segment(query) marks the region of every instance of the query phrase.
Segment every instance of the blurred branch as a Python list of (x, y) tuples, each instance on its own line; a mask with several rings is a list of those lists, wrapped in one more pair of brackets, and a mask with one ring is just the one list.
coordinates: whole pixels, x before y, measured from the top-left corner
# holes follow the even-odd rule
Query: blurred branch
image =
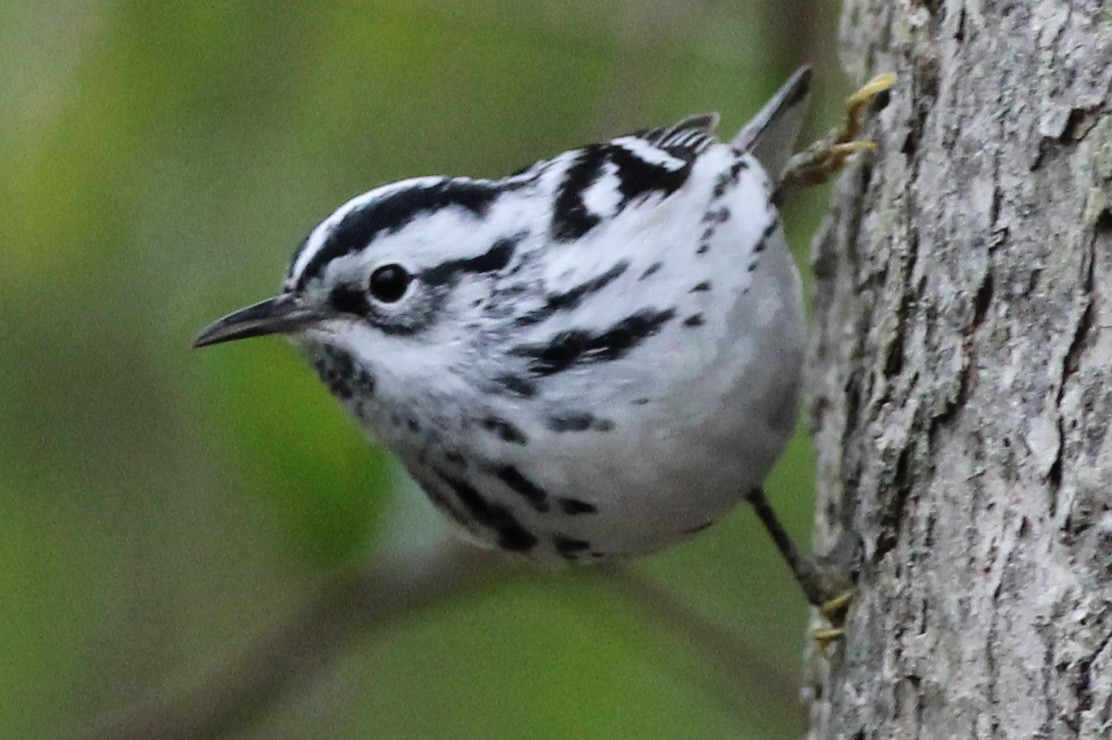
[(382, 629), (413, 613), (454, 599), (481, 586), (509, 582), (504, 576), (513, 571), (505, 557), (465, 545), (450, 545), (426, 558), (404, 557), (367, 570), (343, 575), (317, 589), (286, 621), (253, 642), (193, 685), (185, 688), (165, 687), (160, 695), (118, 715), (104, 719), (85, 735), (90, 738), (185, 738), (210, 737), (224, 733), (258, 716), (285, 694), (305, 684), (334, 659), (354, 638)]
[[(283, 622), (256, 638), (192, 683), (165, 685), (156, 696), (99, 721), (84, 734), (88, 738), (207, 738), (220, 736), (259, 717), (284, 696), (313, 681), (353, 640), (387, 628), (398, 620), (475, 591), (485, 585), (510, 583), (506, 576), (521, 571), (506, 556), (463, 544), (450, 544), (427, 556), (404, 555), (369, 569), (341, 575), (320, 586)], [(762, 678), (752, 684), (782, 707), (796, 707), (798, 684), (767, 659), (747, 649), (736, 634), (704, 618), (663, 588), (627, 566), (607, 565), (585, 571), (625, 599), (641, 606), (670, 634), (680, 634), (735, 679), (744, 675)], [(694, 677), (707, 693), (734, 706), (736, 698), (727, 681), (718, 681), (703, 672)]]
[(671, 633), (685, 635), (691, 644), (725, 671), (730, 680), (724, 680), (705, 671), (693, 677), (705, 691), (735, 709), (738, 704), (736, 681), (741, 676), (759, 677), (759, 681), (751, 682), (754, 688), (761, 691), (778, 706), (787, 709), (800, 707), (800, 680), (785, 673), (781, 665), (748, 648), (738, 634), (708, 619), (682, 603), (676, 595), (648, 579), (636, 569), (627, 565), (604, 565), (593, 569), (604, 582), (625, 599), (642, 607), (663, 627)]
[[(285, 621), (258, 637), (191, 685), (162, 687), (160, 694), (99, 722), (84, 735), (88, 738), (191, 738), (219, 736), (252, 721), (289, 693), (309, 683), (355, 639), (387, 628), (401, 618), (460, 597), (484, 586), (509, 584), (509, 575), (520, 571), (503, 555), (452, 543), (425, 557), (406, 555), (371, 568), (339, 576), (315, 590)], [(733, 679), (744, 675), (762, 677), (755, 684), (780, 706), (796, 706), (798, 686), (775, 665), (746, 648), (737, 636), (700, 616), (667, 591), (628, 567), (604, 566), (587, 571), (624, 598), (645, 608), (669, 631), (685, 635), (692, 644), (725, 668)], [(702, 674), (695, 677), (709, 694), (734, 702), (729, 681), (717, 681)]]

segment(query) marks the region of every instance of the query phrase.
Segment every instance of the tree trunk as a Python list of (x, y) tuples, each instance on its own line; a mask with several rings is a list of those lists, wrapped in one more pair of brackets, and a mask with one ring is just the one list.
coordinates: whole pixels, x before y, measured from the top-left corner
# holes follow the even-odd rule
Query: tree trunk
[(1109, 737), (1112, 725), (1112, 438), (1112, 127), (1112, 9), (1101, 0), (846, 0), (842, 43), (851, 79), (859, 84), (877, 72), (896, 71), (900, 81), (870, 130), (880, 147), (843, 177), (833, 197), (832, 217), (813, 247), (818, 325), (811, 384), (819, 463), (818, 548), (833, 548), (856, 574), (856, 599), (848, 615), (846, 640), (829, 660), (815, 656), (811, 678), (811, 738)]

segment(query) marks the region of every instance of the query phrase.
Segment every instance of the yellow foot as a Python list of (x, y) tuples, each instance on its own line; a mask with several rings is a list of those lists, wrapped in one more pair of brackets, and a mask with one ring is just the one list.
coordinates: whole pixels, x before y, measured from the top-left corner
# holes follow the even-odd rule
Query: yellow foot
[(861, 119), (867, 107), (876, 96), (894, 87), (896, 82), (896, 76), (892, 73), (885, 73), (875, 77), (846, 100), (847, 120), (838, 140), (842, 142), (850, 141), (856, 138), (860, 128)]
[(841, 594), (827, 601), (818, 607), (821, 614), (833, 623), (840, 624), (844, 619), (846, 609), (852, 601), (854, 597), (853, 591), (847, 590)]
[(787, 166), (781, 181), (781, 185), (810, 185), (821, 184), (844, 167), (849, 157), (856, 153), (876, 148), (875, 142), (858, 139), (864, 114), (872, 100), (881, 93), (892, 88), (896, 82), (895, 74), (888, 73), (876, 76), (847, 99), (846, 107), (847, 111), (845, 123), (841, 129), (834, 130), (825, 138), (813, 144), (803, 151), (793, 156)]
[(820, 651), (824, 656), (829, 657), (829, 649), (831, 644), (842, 641), (846, 635), (842, 628), (826, 628), (824, 629), (817, 629), (812, 631), (812, 637), (818, 645)]
[(812, 631), (812, 638), (817, 642), (820, 651), (825, 657), (830, 658), (829, 648), (832, 644), (842, 641), (846, 635), (843, 626), (847, 610), (854, 597), (853, 591), (848, 590), (825, 602), (818, 607), (819, 613), (834, 626), (827, 628), (821, 628)]

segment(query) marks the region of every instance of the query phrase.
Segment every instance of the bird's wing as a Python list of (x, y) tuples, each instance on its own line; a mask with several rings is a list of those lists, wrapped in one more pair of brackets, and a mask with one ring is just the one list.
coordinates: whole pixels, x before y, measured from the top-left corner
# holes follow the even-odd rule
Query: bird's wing
[(656, 128), (637, 132), (631, 135), (663, 150), (674, 156), (687, 161), (692, 160), (717, 141), (714, 132), (719, 120), (718, 113), (703, 113), (690, 116), (671, 126)]

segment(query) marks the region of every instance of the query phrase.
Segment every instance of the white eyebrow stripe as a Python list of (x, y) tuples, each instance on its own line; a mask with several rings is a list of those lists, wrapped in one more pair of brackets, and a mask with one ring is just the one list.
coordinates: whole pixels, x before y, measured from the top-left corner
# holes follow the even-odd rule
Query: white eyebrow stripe
[(342, 205), (312, 230), (305, 247), (299, 255), (291, 271), (289, 280), (290, 284), (296, 284), (298, 277), (305, 269), (319, 251), (326, 241), (328, 236), (349, 213), (371, 201), (376, 191), (370, 191), (354, 197)]
[(439, 182), (442, 178), (434, 176), (429, 176), (400, 181), (379, 187), (355, 196), (343, 204), (312, 230), (306, 242), (306, 247), (301, 251), (289, 274), (288, 285), (296, 285), (299, 277), (320, 250), (327, 242), (328, 237), (350, 213), (399, 190), (417, 186), (426, 186)]

